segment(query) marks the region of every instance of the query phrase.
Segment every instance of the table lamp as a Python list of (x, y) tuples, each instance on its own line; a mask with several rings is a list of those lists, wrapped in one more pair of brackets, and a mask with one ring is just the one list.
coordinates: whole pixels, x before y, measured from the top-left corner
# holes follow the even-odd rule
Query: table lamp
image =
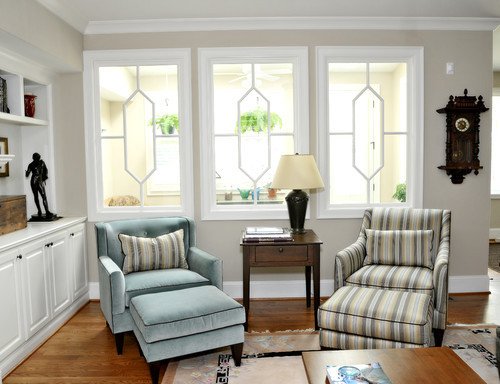
[(311, 189), (325, 187), (313, 156), (308, 154), (297, 154), (293, 155), (282, 155), (279, 162), (271, 187), (278, 189), (292, 189), (285, 199), (287, 203), (291, 229), (293, 233), (305, 233), (304, 226), (305, 218), (309, 196), (303, 189)]

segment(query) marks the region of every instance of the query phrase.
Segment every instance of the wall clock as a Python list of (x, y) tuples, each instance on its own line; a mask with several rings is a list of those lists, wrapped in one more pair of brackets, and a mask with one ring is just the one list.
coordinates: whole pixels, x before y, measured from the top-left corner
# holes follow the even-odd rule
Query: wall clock
[(463, 96), (450, 96), (447, 106), (437, 110), (437, 113), (446, 113), (446, 165), (439, 166), (438, 168), (446, 171), (450, 178), (453, 184), (460, 184), (464, 181), (465, 176), (473, 171), (476, 176), (482, 168), (478, 157), (479, 151), (479, 130), (480, 114), (490, 109), (485, 107), (482, 96), (477, 97), (473, 96), (468, 96), (468, 92), (466, 88)]

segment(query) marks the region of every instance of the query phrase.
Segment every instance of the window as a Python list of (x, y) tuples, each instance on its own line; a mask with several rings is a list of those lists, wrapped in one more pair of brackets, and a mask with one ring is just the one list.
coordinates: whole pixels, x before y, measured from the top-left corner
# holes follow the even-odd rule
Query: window
[(496, 88), (493, 90), (492, 105), (492, 134), (491, 169), (491, 193), (492, 197), (496, 198), (500, 198), (500, 153), (498, 143), (500, 143), (500, 88)]
[(422, 115), (423, 54), (421, 48), (383, 47), (317, 47), (318, 80), (318, 119), (319, 167), (325, 182), (325, 191), (319, 196), (318, 217), (360, 217), (365, 208), (372, 206), (420, 206), (422, 201), (422, 173), (423, 161), (422, 154), (423, 136)]
[(200, 98), (202, 154), (202, 219), (215, 219), (288, 218), (284, 200), (287, 191), (274, 191), (269, 188), (281, 155), (297, 153), (309, 153), (308, 134), (307, 48), (216, 48), (199, 50), (200, 70)]
[(192, 215), (193, 196), (190, 106), (190, 69), (189, 50), (129, 50), (123, 51), (97, 51), (85, 52), (85, 87), (87, 159), (89, 165), (87, 175), (90, 221), (117, 218), (132, 212), (145, 215), (170, 213)]

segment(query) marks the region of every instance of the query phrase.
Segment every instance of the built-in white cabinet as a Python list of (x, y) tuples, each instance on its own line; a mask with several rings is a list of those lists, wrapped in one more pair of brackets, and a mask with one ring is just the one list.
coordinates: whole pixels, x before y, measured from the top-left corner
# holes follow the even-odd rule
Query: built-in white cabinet
[(85, 225), (81, 224), (71, 228), (69, 235), (69, 254), (72, 255), (72, 293), (73, 298), (81, 296), (84, 293), (88, 291), (88, 274), (87, 261), (86, 246)]
[(85, 218), (64, 218), (50, 223), (29, 223), (26, 229), (0, 236), (0, 306), (2, 313), (0, 317), (0, 370), (5, 373), (10, 371), (43, 342), (89, 300), (87, 261), (85, 245)]
[(21, 257), (20, 262), (22, 270), (22, 287), (25, 300), (25, 320), (28, 338), (47, 324), (50, 319), (49, 277), (49, 270), (47, 254), (44, 250), (43, 240), (36, 240), (20, 247), (19, 252)]
[(25, 339), (25, 324), (23, 311), (24, 303), (22, 292), (21, 271), (21, 254), (15, 249), (0, 253), (0, 301), (2, 314), (0, 318), (1, 323), (0, 342), (0, 359), (9, 354), (22, 344)]

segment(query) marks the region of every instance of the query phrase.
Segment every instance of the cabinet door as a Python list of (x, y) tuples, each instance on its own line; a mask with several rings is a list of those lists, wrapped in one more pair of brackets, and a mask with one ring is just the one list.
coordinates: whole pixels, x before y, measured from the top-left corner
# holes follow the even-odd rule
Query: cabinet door
[(67, 307), (71, 302), (70, 286), (71, 266), (71, 258), (68, 249), (68, 245), (66, 235), (64, 231), (45, 239), (45, 248), (49, 256), (51, 273), (50, 288), (51, 286), (52, 313), (56, 315)]
[(72, 258), (73, 262), (73, 298), (75, 299), (87, 291), (88, 287), (88, 279), (87, 262), (86, 247), (85, 224), (81, 224), (74, 227), (69, 230), (69, 252)]
[(45, 325), (50, 319), (49, 279), (49, 266), (45, 243), (42, 241), (36, 241), (21, 248), (21, 254), (23, 258), (23, 265), (22, 282), (25, 301), (25, 312), (28, 338), (30, 337)]
[(0, 361), (21, 344), (25, 340), (23, 328), (23, 302), (21, 282), (21, 268), (22, 259), (18, 259), (19, 250), (12, 250), (0, 253), (0, 306), (2, 314), (0, 318)]

